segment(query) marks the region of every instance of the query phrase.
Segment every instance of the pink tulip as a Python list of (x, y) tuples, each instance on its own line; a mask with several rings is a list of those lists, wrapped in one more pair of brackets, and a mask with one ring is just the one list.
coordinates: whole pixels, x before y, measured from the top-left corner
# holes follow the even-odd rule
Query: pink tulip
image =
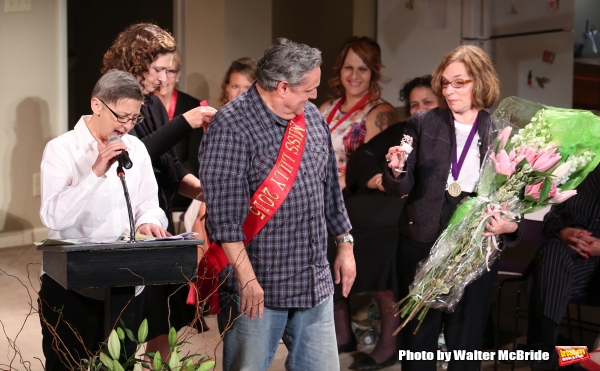
[(542, 187), (544, 182), (542, 180), (541, 182), (531, 185), (531, 184), (526, 186), (525, 189), (525, 196), (530, 196), (534, 198), (535, 200), (539, 200), (540, 195)]
[(512, 162), (510, 157), (505, 150), (501, 150), (496, 156), (491, 152), (490, 157), (494, 163), (496, 171), (496, 173), (501, 174), (508, 176), (512, 175), (515, 171), (516, 167), (516, 164), (513, 160)]
[(547, 151), (542, 151), (538, 152), (536, 156), (531, 165), (534, 170), (541, 171), (546, 171), (556, 164), (562, 157), (556, 152), (556, 148), (552, 148), (551, 150)]
[(518, 165), (524, 158), (525, 160), (525, 155), (522, 155), (516, 156), (515, 150), (513, 149), (512, 149), (509, 155), (510, 160), (516, 164), (514, 165)]
[(536, 152), (535, 149), (527, 147), (523, 144), (519, 150), (519, 155), (525, 157), (530, 165), (532, 164), (536, 156)]
[(557, 180), (556, 178), (552, 180), (552, 185), (548, 195), (548, 198), (551, 198), (555, 196), (559, 191), (558, 187), (557, 189), (558, 178)]
[(512, 133), (512, 129), (510, 126), (505, 128), (499, 132), (497, 140), (502, 140), (502, 148), (506, 148), (505, 147), (510, 137), (511, 131)]
[(561, 203), (565, 201), (571, 197), (577, 194), (577, 190), (569, 190), (561, 192), (559, 190), (549, 201), (549, 202), (554, 203)]

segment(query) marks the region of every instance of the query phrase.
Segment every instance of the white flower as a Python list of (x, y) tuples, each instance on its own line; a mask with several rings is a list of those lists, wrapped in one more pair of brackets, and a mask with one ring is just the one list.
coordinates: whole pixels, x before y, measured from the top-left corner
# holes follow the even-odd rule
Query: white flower
[(558, 178), (562, 178), (568, 173), (570, 169), (572, 164), (571, 161), (567, 161), (556, 168), (551, 174)]

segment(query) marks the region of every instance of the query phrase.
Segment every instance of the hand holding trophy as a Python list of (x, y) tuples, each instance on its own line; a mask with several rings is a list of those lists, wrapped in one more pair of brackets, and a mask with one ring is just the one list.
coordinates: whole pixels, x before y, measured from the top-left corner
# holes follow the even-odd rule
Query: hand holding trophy
[(400, 146), (395, 146), (390, 148), (386, 156), (386, 160), (390, 163), (388, 165), (394, 172), (394, 176), (397, 177), (403, 172), (406, 172), (403, 170), (406, 160), (413, 149), (412, 144), (413, 140), (411, 136), (404, 135), (400, 143)]

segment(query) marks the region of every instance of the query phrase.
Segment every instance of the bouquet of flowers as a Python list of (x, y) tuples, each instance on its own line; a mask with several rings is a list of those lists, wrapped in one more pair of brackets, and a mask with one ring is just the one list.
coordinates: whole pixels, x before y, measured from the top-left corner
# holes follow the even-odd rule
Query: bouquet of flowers
[(500, 254), (499, 241), (494, 237), (482, 237), (488, 219), (498, 213), (510, 220), (518, 221), (522, 214), (533, 212), (549, 205), (560, 203), (576, 194), (575, 189), (600, 161), (600, 118), (587, 111), (554, 108), (511, 97), (502, 101), (492, 116), (493, 127), (490, 136), (490, 147), (481, 171), (477, 197), (467, 199), (461, 203), (453, 215), (448, 226), (434, 244), (428, 258), (419, 263), (413, 283), (409, 286), (409, 294), (393, 308), (405, 319), (396, 332), (400, 331), (411, 319), (418, 318), (421, 322), (430, 308), (452, 311), (461, 298), (466, 286), (483, 274)]

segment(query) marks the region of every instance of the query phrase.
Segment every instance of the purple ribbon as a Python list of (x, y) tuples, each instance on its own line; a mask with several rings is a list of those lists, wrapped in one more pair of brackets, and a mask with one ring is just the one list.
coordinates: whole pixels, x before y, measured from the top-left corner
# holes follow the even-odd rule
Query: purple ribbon
[(453, 180), (457, 181), (460, 172), (468, 151), (474, 138), (476, 131), (477, 133), (479, 114), (477, 117), (470, 132), (464, 147), (461, 153), (459, 161), (457, 163), (457, 147), (456, 138), (453, 148), (452, 168), (451, 169)]

